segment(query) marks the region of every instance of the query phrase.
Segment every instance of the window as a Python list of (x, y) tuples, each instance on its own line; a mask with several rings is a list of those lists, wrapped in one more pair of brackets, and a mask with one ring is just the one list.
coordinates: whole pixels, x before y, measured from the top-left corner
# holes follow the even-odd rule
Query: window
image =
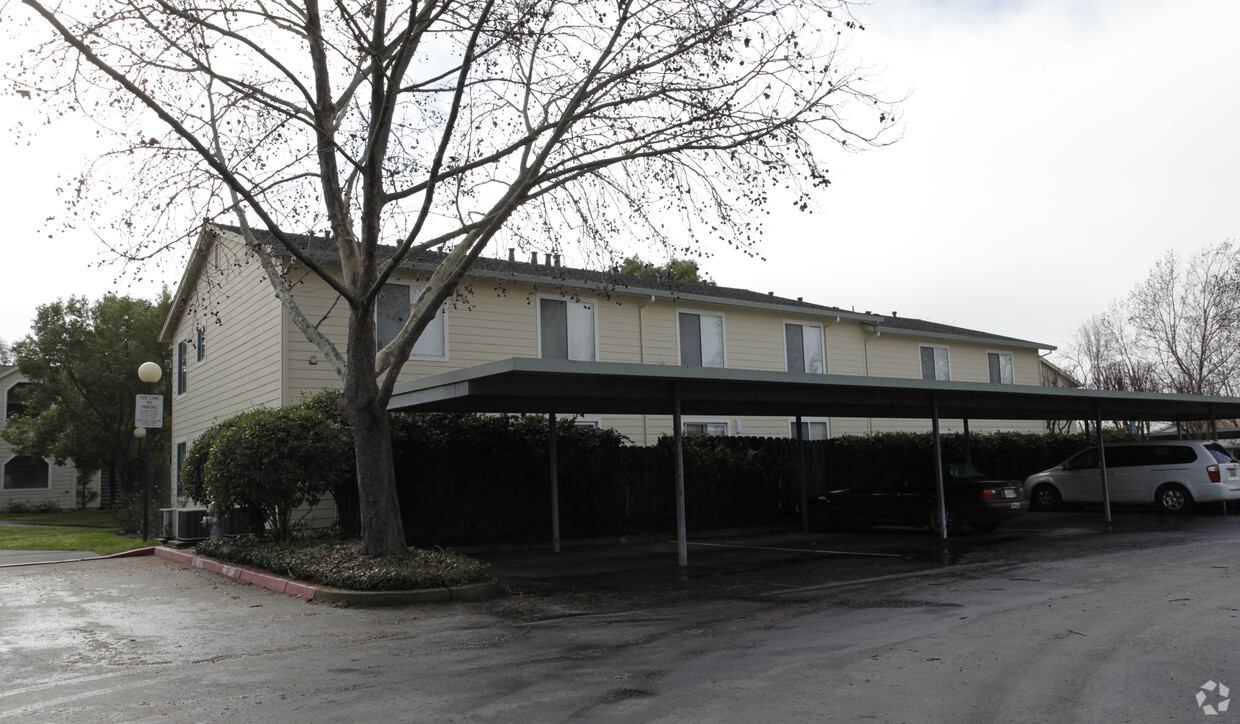
[(988, 358), (989, 380), (991, 383), (1014, 384), (1013, 357), (1011, 353), (997, 352), (988, 352)]
[(24, 416), (28, 414), (26, 402), (26, 392), (28, 392), (30, 383), (24, 382), (20, 382), (7, 389), (5, 400), (5, 421), (14, 417)]
[(728, 424), (725, 420), (724, 422), (683, 422), (683, 432), (687, 435), (710, 436), (728, 436)]
[(575, 418), (573, 421), (573, 426), (578, 427), (596, 429), (601, 429), (601, 424), (599, 420), (593, 419)]
[(547, 359), (564, 359), (580, 361), (596, 361), (595, 304), (556, 299), (539, 299), (539, 312), (540, 357)]
[(184, 469), (187, 452), (187, 441), (178, 441), (175, 447), (175, 467), (174, 471), (175, 475), (176, 489), (180, 490), (181, 477)]
[(788, 372), (825, 373), (822, 326), (812, 325), (795, 323), (785, 323), (786, 367)]
[(685, 366), (711, 367), (723, 368), (725, 366), (724, 351), (723, 316), (716, 315), (680, 312), (679, 320), (680, 365)]
[(205, 336), (206, 330), (205, 326), (198, 326), (196, 334), (196, 359), (197, 363), (202, 363), (205, 359), (206, 348), (205, 345)]
[[(376, 307), (376, 328), (377, 345), (380, 350), (394, 339), (408, 319), (412, 304), (424, 289), (424, 285), (413, 285), (390, 283), (385, 285), (379, 296)], [(446, 358), (446, 308), (441, 308), (436, 316), (426, 326), (411, 350), (410, 357)]]
[(950, 370), (948, 348), (937, 346), (920, 346), (920, 352), (922, 379), (933, 380), (950, 380)]
[(29, 456), (19, 456), (11, 459), (4, 465), (3, 474), (3, 490), (50, 489), (50, 465), (44, 460)]
[(1081, 452), (1071, 458), (1062, 465), (1065, 470), (1075, 470), (1097, 468), (1099, 467), (1099, 456), (1098, 449), (1094, 447)]
[[(820, 420), (808, 420), (803, 418), (801, 424), (803, 440), (826, 440), (829, 436), (829, 423), (826, 419)], [(796, 439), (797, 435), (796, 420), (789, 420), (789, 434), (791, 438)]]
[(176, 362), (177, 368), (176, 395), (183, 395), (187, 393), (187, 368), (188, 346), (188, 340), (181, 340), (177, 346), (177, 358)]

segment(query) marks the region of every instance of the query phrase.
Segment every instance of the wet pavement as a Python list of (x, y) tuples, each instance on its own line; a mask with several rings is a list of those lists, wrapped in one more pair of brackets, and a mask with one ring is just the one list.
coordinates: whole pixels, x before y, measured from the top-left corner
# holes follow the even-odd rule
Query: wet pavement
[(1029, 515), (996, 532), (941, 541), (924, 530), (902, 529), (693, 539), (687, 570), (678, 568), (675, 543), (659, 542), (538, 552), (480, 554), (512, 593), (494, 601), (365, 609), (315, 605), (155, 558), (101, 560), (0, 569), (0, 721), (124, 721), (297, 719), (307, 721), (857, 722), (1187, 721), (1203, 715), (1194, 698), (1206, 681), (1240, 683), (1240, 656), (1234, 652), (1240, 518), (1204, 515), (1173, 519), (1145, 511), (1117, 511), (1111, 527), (1087, 511)]
[(680, 568), (675, 540), (563, 549), (558, 555), (547, 550), (474, 554), (491, 565), (491, 572), (513, 591), (532, 593), (599, 591), (645, 595), (661, 591), (710, 596), (720, 591), (733, 595), (752, 595), (769, 589), (828, 583), (845, 584), (869, 579), (931, 572), (946, 567), (1038, 561), (1050, 556), (1064, 558), (1106, 551), (1181, 543), (1217, 529), (1240, 529), (1240, 517), (1209, 513), (1183, 517), (1168, 516), (1137, 508), (1114, 510), (1110, 525), (1105, 521), (1100, 507), (1058, 512), (1029, 514), (987, 534), (968, 533), (943, 540), (923, 528), (880, 527), (862, 530), (819, 533), (777, 533), (689, 539), (687, 568)]

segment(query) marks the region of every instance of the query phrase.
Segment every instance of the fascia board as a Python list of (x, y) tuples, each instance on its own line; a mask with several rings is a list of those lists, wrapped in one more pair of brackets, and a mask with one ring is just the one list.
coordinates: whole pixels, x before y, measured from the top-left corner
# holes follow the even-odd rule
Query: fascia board
[(1047, 344), (1010, 338), (998, 338), (994, 337), (965, 335), (885, 327), (877, 324), (873, 329), (883, 335), (896, 335), (948, 341), (956, 341), (981, 344), (989, 344), (999, 347), (1014, 347), (1018, 348), (1055, 351), (1057, 347)]

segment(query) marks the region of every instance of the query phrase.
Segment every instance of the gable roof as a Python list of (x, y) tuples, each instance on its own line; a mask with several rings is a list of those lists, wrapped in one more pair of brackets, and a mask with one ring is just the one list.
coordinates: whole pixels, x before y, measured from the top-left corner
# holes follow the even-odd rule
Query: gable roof
[[(1055, 346), (911, 318), (857, 312), (836, 307), (739, 288), (620, 274), (618, 270), (600, 271), (559, 265), (559, 256), (546, 255), (547, 263), (517, 260), (512, 249), (509, 260), (479, 256), (467, 274), (472, 277), (544, 285), (587, 291), (606, 297), (613, 293), (648, 296), (676, 301), (717, 304), (811, 316), (853, 320), (872, 327), (881, 334), (886, 332), (964, 341), (992, 341), (1015, 347), (1054, 350)], [(188, 287), (201, 272), (207, 245), (217, 231), (241, 237), (240, 227), (208, 222), (204, 227), (173, 301), (160, 338), (169, 333), (186, 303)], [(334, 244), (327, 236), (291, 235), (305, 251), (325, 261), (339, 260)], [(446, 254), (424, 250), (404, 260), (400, 268), (428, 272), (433, 271)], [(274, 254), (289, 257), (288, 252), (266, 231), (254, 230), (259, 239), (271, 240)], [(392, 255), (396, 247), (380, 246), (380, 255)]]
[(1008, 346), (1031, 347), (1039, 349), (1054, 350), (1054, 346), (981, 331), (974, 330), (918, 319), (900, 317), (894, 314), (882, 318), (881, 322), (874, 326), (877, 332), (886, 333), (906, 334), (948, 340), (991, 341)]

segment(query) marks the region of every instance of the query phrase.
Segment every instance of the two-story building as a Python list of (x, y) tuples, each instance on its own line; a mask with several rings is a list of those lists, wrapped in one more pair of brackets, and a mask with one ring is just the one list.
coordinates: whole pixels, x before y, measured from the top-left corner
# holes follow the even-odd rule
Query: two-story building
[[(10, 444), (0, 436), (0, 464), (2, 471), (0, 482), (0, 510), (7, 510), (14, 506), (33, 507), (54, 506), (62, 510), (73, 510), (78, 507), (79, 499), (77, 494), (78, 472), (72, 465), (56, 465), (54, 460), (16, 454)], [(23, 387), (29, 383), (16, 366), (0, 365), (0, 413), (4, 422), (27, 412), (22, 393)], [(90, 490), (99, 491), (99, 475), (95, 474), (89, 482)], [(97, 500), (92, 505), (99, 505)]]
[[(409, 380), (514, 357), (690, 366), (1029, 385), (1041, 385), (1043, 344), (901, 316), (860, 312), (736, 288), (644, 278), (561, 266), (551, 254), (519, 260), (511, 250), (507, 259), (478, 259), (462, 288), (421, 335), (400, 379)], [(175, 347), (172, 414), (175, 471), (179, 471), (188, 445), (215, 421), (258, 406), (282, 406), (340, 382), (316, 346), (304, 337), (273, 292), (265, 274), (234, 228), (210, 225), (203, 230), (178, 289), (161, 338)], [(347, 309), (328, 285), (286, 257), (284, 279), (292, 281), (292, 295), (308, 318), (342, 347), (346, 336)], [(394, 337), (438, 258), (432, 253), (408, 260), (390, 281), (377, 306), (377, 328), (380, 346)], [(682, 424), (689, 434), (783, 436), (796, 433), (792, 417), (687, 417)], [(894, 430), (929, 430), (930, 421), (874, 418), (819, 418), (803, 420), (810, 438)], [(669, 415), (586, 415), (578, 423), (613, 427), (637, 444), (651, 444), (672, 429)], [(991, 421), (978, 432), (996, 429), (1041, 432), (1045, 425), (1035, 420)], [(316, 238), (303, 241), (329, 260), (332, 246)], [(942, 421), (944, 431), (960, 430), (960, 421)]]

